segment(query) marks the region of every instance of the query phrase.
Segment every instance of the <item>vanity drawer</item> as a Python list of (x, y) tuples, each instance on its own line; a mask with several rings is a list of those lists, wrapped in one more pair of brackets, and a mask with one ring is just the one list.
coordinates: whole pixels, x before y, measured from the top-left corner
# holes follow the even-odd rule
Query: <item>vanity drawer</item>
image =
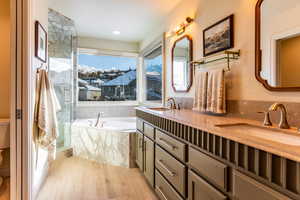
[(220, 192), (204, 180), (196, 174), (190, 170), (189, 169), (188, 178), (189, 185), (188, 194), (188, 200), (225, 200), (228, 198)]
[(172, 154), (178, 158), (183, 161), (186, 161), (186, 147), (187, 145), (179, 141), (164, 133), (158, 130), (156, 130), (156, 142), (165, 149)]
[(202, 175), (224, 189), (227, 190), (227, 186), (228, 166), (210, 157), (199, 151), (198, 151), (191, 147), (190, 149), (189, 147), (189, 163), (191, 167), (192, 167)]
[(183, 200), (181, 197), (172, 187), (164, 178), (156, 169), (155, 174), (155, 178), (156, 182), (155, 186), (155, 190), (157, 194), (161, 200)]
[(251, 200), (255, 199), (264, 200), (291, 200), (291, 199), (266, 186), (247, 176), (242, 174), (242, 173), (235, 171), (233, 173), (233, 194), (236, 199), (241, 200)]
[(161, 148), (157, 146), (156, 147), (156, 154), (155, 165), (156, 167), (164, 176), (176, 189), (178, 192), (184, 196), (186, 195), (186, 167)]
[(154, 127), (146, 123), (144, 123), (144, 134), (148, 137), (152, 139), (154, 139)]
[(143, 123), (144, 125), (143, 120), (139, 119), (137, 119), (136, 124), (137, 122), (136, 126), (137, 130), (138, 130), (142, 132), (144, 131), (143, 125)]

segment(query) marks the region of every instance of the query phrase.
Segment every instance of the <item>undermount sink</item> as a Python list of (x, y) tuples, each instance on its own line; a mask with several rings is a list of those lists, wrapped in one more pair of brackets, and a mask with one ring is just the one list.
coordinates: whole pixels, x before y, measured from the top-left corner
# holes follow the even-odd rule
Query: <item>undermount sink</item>
[(238, 133), (243, 134), (254, 137), (279, 143), (294, 146), (300, 146), (300, 133), (298, 136), (296, 131), (290, 130), (283, 130), (275, 128), (269, 127), (263, 127), (255, 125), (244, 123), (236, 123), (234, 124), (221, 124), (215, 125), (216, 127), (223, 128), (229, 130), (231, 130)]
[(155, 111), (167, 111), (171, 109), (164, 107), (158, 107), (156, 108), (148, 108)]

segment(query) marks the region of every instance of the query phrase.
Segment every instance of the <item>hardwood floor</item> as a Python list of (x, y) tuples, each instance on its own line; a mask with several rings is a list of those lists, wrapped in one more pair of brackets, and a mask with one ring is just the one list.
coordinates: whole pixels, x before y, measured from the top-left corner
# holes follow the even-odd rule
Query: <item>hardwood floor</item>
[(40, 192), (39, 192), (37, 200), (158, 200), (151, 188), (147, 184), (141, 173), (136, 168), (130, 169), (106, 165), (103, 165), (76, 157), (72, 157), (70, 158), (65, 158), (54, 162), (52, 166), (48, 177)]

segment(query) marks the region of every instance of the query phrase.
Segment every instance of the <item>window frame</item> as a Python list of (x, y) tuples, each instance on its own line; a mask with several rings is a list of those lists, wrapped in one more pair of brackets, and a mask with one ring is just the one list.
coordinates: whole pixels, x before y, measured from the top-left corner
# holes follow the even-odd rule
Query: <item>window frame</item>
[[(84, 107), (105, 106), (138, 106), (139, 104), (139, 98), (140, 86), (139, 82), (140, 65), (139, 54), (135, 52), (118, 51), (112, 50), (104, 50), (92, 48), (78, 48), (77, 62), (75, 72), (76, 76), (76, 89), (75, 93), (76, 93), (75, 97), (76, 101), (76, 107)], [(136, 60), (136, 90), (137, 91), (136, 96), (136, 100), (134, 101), (79, 101), (78, 75), (79, 55), (81, 54), (86, 54), (97, 55), (101, 56), (104, 55), (109, 56), (135, 58)]]
[[(141, 93), (141, 104), (146, 106), (157, 107), (161, 107), (165, 105), (165, 64), (164, 45), (164, 41), (161, 37), (152, 43), (147, 47), (145, 49), (141, 54), (141, 79), (142, 92)], [(160, 103), (158, 103), (155, 101), (153, 101), (147, 100), (147, 89), (146, 76), (146, 72), (145, 57), (152, 53), (154, 51), (158, 49), (159, 48), (163, 49), (162, 50), (162, 99)]]

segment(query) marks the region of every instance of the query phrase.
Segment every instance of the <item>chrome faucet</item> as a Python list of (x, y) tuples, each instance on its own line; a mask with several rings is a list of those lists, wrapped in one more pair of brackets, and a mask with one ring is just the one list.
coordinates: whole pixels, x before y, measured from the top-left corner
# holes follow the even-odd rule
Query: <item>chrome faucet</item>
[(269, 109), (269, 111), (277, 111), (278, 109), (279, 108), (280, 108), (281, 114), (281, 118), (279, 124), (279, 128), (284, 129), (289, 129), (290, 127), (287, 120), (287, 113), (286, 109), (284, 105), (279, 103), (274, 103)]
[(174, 98), (168, 98), (167, 103), (169, 104), (170, 102), (170, 109), (177, 109), (176, 103)]

